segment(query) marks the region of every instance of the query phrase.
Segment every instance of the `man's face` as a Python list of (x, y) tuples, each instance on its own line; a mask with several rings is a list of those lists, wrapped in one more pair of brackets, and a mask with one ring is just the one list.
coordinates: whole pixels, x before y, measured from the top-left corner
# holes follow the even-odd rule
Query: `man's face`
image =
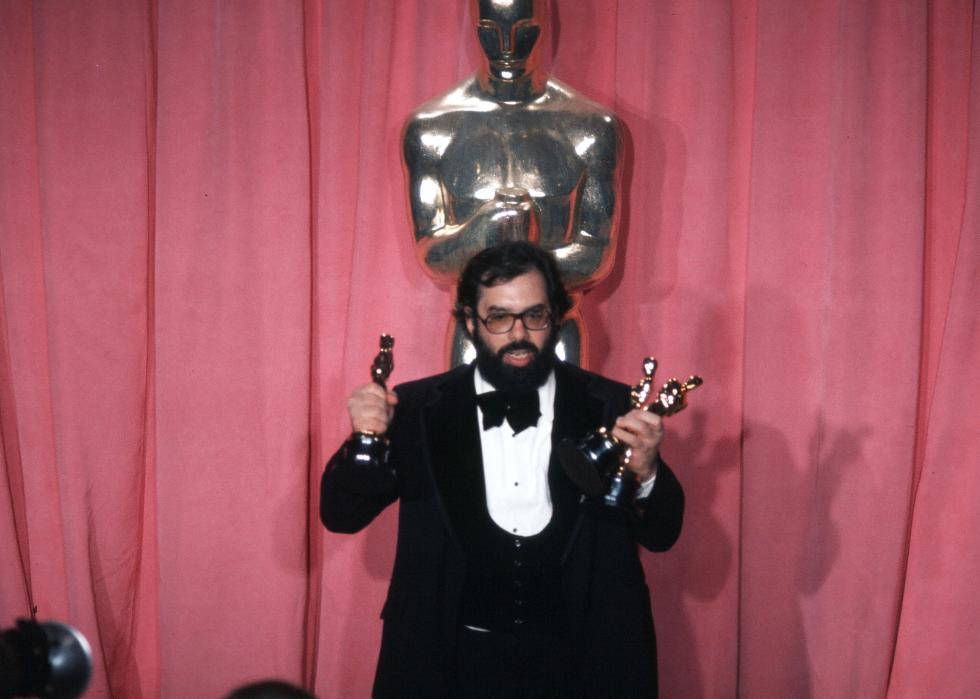
[[(507, 332), (498, 334), (490, 333), (483, 322), (470, 316), (466, 321), (466, 326), (477, 350), (477, 363), (485, 378), (498, 389), (535, 388), (546, 380), (554, 362), (554, 349), (557, 339), (555, 322), (542, 330), (528, 330), (522, 320), (514, 319), (513, 327)], [(484, 319), (495, 313), (521, 313), (534, 309), (550, 310), (545, 281), (540, 272), (533, 270), (491, 287), (480, 287), (477, 315)]]
[(528, 64), (541, 32), (544, 0), (476, 0), (477, 12), (477, 31), (482, 50), (489, 62), (490, 71), (494, 78), (505, 81), (517, 80), (528, 72)]

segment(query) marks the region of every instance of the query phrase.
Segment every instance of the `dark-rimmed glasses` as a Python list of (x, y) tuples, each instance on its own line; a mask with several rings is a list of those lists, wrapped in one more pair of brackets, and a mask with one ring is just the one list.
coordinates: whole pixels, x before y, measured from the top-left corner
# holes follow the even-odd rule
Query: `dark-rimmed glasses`
[(552, 315), (549, 309), (542, 305), (538, 305), (519, 313), (515, 313), (500, 311), (492, 311), (484, 318), (476, 315), (477, 319), (484, 325), (490, 334), (504, 334), (510, 332), (518, 319), (522, 322), (526, 330), (545, 330), (551, 325)]

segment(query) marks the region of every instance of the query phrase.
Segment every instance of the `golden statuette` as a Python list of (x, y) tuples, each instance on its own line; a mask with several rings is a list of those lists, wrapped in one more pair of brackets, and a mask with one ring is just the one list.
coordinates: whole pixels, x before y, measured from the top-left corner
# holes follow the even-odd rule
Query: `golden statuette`
[(394, 368), (393, 350), (394, 344), (394, 339), (391, 335), (385, 334), (381, 334), (379, 342), (380, 351), (376, 356), (370, 368), (371, 377), (372, 381), (387, 390), (386, 383)]
[[(366, 481), (366, 487), (376, 487), (383, 490), (393, 483), (395, 476), (394, 470), (388, 465), (390, 453), (389, 442), (385, 435), (366, 431), (355, 431), (345, 444), (346, 458), (350, 461), (368, 469), (379, 470), (386, 470), (388, 478), (373, 477)], [(394, 368), (394, 360), (393, 356), (394, 338), (387, 334), (381, 334), (379, 342), (379, 350), (370, 367), (371, 380), (378, 385), (387, 390), (386, 383)]]
[[(604, 426), (584, 437), (576, 440), (563, 440), (559, 447), (559, 456), (567, 474), (586, 495), (593, 497), (601, 496), (606, 505), (620, 509), (630, 509), (639, 485), (634, 475), (628, 468), (631, 451)], [(643, 409), (662, 416), (673, 415), (686, 407), (686, 394), (703, 383), (701, 377), (692, 375), (684, 384), (673, 378), (666, 382), (652, 401), (648, 402), (658, 361), (652, 357), (646, 357), (643, 362), (644, 377), (630, 390), (630, 402), (633, 409)]]

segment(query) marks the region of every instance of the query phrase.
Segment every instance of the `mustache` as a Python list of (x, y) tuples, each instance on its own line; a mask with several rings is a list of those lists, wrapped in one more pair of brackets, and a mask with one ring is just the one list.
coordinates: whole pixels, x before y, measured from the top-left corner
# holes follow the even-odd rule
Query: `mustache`
[(497, 353), (498, 358), (502, 359), (507, 352), (512, 351), (526, 350), (531, 352), (534, 357), (539, 353), (539, 348), (528, 340), (519, 340), (510, 343), (501, 348)]

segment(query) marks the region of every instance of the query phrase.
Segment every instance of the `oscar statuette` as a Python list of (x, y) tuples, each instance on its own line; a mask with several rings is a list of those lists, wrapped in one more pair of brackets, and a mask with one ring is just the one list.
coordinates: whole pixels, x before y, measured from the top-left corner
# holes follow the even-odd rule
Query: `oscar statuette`
[[(631, 509), (639, 484), (633, 472), (629, 470), (630, 450), (605, 427), (599, 429), (580, 439), (565, 439), (559, 444), (558, 451), (561, 462), (569, 478), (589, 497), (600, 497), (605, 505), (619, 509)], [(684, 384), (673, 378), (664, 384), (654, 400), (647, 404), (657, 363), (653, 357), (646, 357), (643, 362), (644, 377), (630, 392), (631, 409), (643, 409), (662, 416), (673, 415), (686, 407), (686, 393), (704, 383), (699, 376), (691, 376)]]
[[(360, 466), (374, 474), (384, 473), (387, 477), (373, 478), (364, 482), (373, 484), (383, 490), (393, 484), (395, 477), (394, 471), (388, 466), (389, 456), (389, 441), (385, 435), (366, 431), (354, 431), (344, 446), (347, 452), (345, 456), (349, 462)], [(394, 338), (387, 334), (381, 334), (379, 342), (380, 350), (374, 359), (370, 368), (371, 380), (387, 391), (386, 382), (394, 368), (393, 354)]]

